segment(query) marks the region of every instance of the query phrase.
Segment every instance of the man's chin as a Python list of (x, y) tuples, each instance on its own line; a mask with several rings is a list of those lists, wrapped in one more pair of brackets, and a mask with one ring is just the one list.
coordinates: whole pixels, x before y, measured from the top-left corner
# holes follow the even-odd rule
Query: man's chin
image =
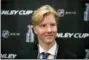
[(46, 43), (49, 44), (54, 42), (54, 40), (46, 40)]

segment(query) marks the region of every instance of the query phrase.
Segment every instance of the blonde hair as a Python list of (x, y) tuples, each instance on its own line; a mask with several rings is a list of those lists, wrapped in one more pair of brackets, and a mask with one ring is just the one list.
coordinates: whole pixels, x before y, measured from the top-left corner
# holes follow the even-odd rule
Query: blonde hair
[(59, 18), (59, 17), (56, 11), (49, 5), (45, 5), (41, 7), (35, 11), (34, 12), (32, 16), (32, 23), (33, 27), (41, 23), (44, 16), (44, 15), (49, 14), (53, 14), (55, 17), (57, 23), (59, 22), (57, 21)]

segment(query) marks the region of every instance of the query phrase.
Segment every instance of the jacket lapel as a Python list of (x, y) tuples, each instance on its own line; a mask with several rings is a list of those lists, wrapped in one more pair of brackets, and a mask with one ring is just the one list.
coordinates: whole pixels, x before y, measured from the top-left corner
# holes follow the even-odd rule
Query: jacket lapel
[(38, 53), (38, 48), (37, 44), (34, 44), (33, 53), (33, 59), (37, 59)]

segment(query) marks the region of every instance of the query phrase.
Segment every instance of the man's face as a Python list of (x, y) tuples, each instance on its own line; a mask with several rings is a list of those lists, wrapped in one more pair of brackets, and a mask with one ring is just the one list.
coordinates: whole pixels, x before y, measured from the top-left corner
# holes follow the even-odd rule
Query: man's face
[(57, 25), (54, 15), (50, 14), (49, 15), (45, 15), (42, 22), (38, 25), (34, 27), (34, 31), (37, 35), (39, 42), (40, 43), (47, 43), (45, 44), (53, 43), (55, 41), (57, 30)]

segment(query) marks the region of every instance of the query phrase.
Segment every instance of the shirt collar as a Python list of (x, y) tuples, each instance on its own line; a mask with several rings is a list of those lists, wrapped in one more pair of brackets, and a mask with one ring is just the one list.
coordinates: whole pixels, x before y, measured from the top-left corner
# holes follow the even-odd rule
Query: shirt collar
[(47, 51), (44, 50), (40, 45), (39, 43), (39, 53), (46, 52), (47, 52), (52, 55), (55, 55), (56, 53), (57, 45), (56, 41), (55, 44)]

